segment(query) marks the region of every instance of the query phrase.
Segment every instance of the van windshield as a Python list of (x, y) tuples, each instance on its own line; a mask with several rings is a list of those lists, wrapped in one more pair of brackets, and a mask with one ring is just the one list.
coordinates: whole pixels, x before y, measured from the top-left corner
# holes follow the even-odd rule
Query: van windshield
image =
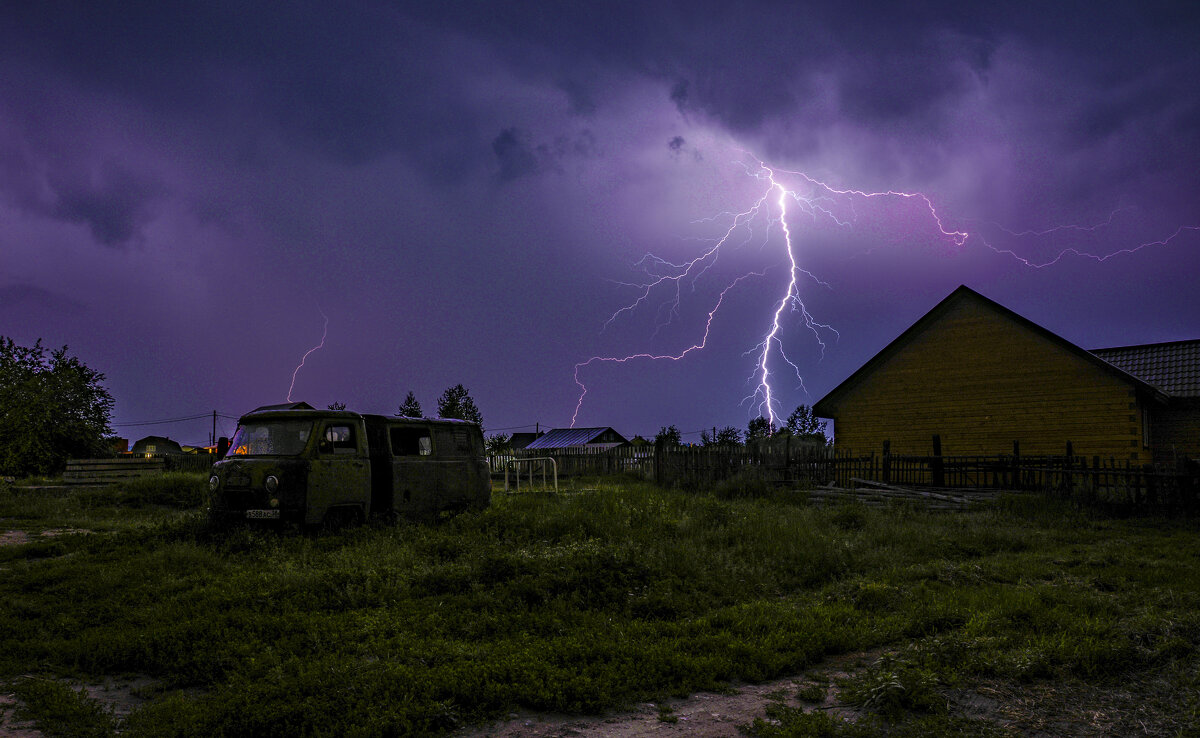
[(277, 420), (250, 422), (239, 425), (231, 441), (227, 456), (296, 456), (303, 452), (307, 444), (313, 425), (312, 421), (292, 420)]

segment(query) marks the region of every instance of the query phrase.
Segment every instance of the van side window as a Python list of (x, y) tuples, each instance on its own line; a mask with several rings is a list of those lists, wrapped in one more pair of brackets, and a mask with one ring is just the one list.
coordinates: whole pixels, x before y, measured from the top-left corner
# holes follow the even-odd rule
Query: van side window
[(470, 438), (470, 434), (466, 428), (453, 428), (454, 446), (456, 453), (460, 455), (470, 455), (472, 451)]
[(357, 453), (357, 443), (355, 438), (353, 425), (328, 425), (325, 429), (319, 448), (320, 453), (349, 454)]
[(389, 430), (393, 456), (430, 456), (432, 447), (429, 429), (424, 427), (393, 427)]

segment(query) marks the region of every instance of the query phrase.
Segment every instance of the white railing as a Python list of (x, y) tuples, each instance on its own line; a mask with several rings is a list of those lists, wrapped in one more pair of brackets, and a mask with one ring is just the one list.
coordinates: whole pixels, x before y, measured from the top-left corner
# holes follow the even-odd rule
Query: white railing
[(528, 485), (531, 489), (533, 485), (535, 462), (540, 462), (540, 469), (542, 477), (542, 488), (547, 490), (546, 461), (550, 464), (553, 471), (553, 477), (554, 493), (558, 492), (557, 462), (551, 457), (528, 457), (524, 458), (512, 458), (505, 465), (505, 485), (504, 489), (507, 493), (510, 489), (509, 480), (509, 473), (510, 469), (514, 471), (515, 482), (513, 492), (520, 492), (521, 464), (528, 465)]

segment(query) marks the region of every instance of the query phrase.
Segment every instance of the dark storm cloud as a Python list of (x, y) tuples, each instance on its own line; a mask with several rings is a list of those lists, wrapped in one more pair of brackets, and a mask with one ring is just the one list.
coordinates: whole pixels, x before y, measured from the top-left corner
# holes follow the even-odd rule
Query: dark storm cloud
[(39, 3), (6, 10), (9, 21), (0, 25), (0, 57), (40, 65), (93, 90), (102, 90), (158, 113), (217, 119), (233, 118), (251, 126), (275, 128), (298, 144), (348, 163), (361, 163), (392, 151), (405, 151), (442, 178), (464, 167), (462, 139), (474, 136), (476, 120), (462, 103), (462, 91), (445, 67), (453, 53), (444, 38), (384, 5), (372, 3), (333, 6), (260, 3), (207, 3), (186, 7), (168, 3), (135, 3), (121, 5)]
[(687, 80), (679, 80), (670, 87), (669, 98), (673, 102), (680, 113), (685, 113), (688, 100), (688, 90), (689, 84)]
[(154, 183), (129, 171), (115, 162), (105, 162), (93, 176), (80, 179), (71, 179), (60, 176), (51, 176), (49, 183), (56, 199), (49, 209), (50, 216), (69, 222), (86, 225), (97, 242), (114, 248), (128, 244), (151, 218), (152, 201), (160, 192), (160, 188)]
[(41, 311), (51, 311), (63, 313), (77, 313), (83, 310), (83, 304), (70, 298), (31, 284), (13, 284), (0, 287), (0, 310), (9, 311), (19, 308), (23, 308)]
[(557, 86), (568, 96), (569, 108), (572, 114), (586, 117), (594, 114), (598, 108), (595, 99), (595, 91), (592, 86), (574, 78), (569, 78), (558, 81)]
[(519, 132), (512, 128), (506, 128), (492, 141), (492, 147), (499, 164), (499, 177), (501, 181), (508, 182), (537, 172), (539, 168), (537, 158), (531, 147), (521, 139)]

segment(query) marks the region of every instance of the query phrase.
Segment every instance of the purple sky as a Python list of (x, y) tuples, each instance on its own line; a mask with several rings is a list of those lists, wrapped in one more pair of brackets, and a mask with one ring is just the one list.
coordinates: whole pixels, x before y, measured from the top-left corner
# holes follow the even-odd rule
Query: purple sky
[[(701, 255), (769, 189), (755, 163), (808, 174), (838, 190), (922, 192), (950, 231), (971, 233), (962, 245), (941, 233), (928, 207), (916, 198), (823, 197), (794, 174), (784, 183), (808, 199), (790, 201), (787, 222), (797, 263), (824, 283), (801, 278), (798, 292), (826, 345), (824, 352), (798, 312), (784, 310), (777, 339), (804, 379), (770, 353), (778, 412), (821, 397), (961, 283), (1087, 348), (1200, 337), (1200, 13), (1192, 3), (925, 3), (917, 14), (898, 3), (491, 3), (232, 3), (9, 3), (0, 13), (0, 334), (62, 346), (107, 375), (116, 425), (217, 411), (235, 414), (285, 398), (299, 358), (319, 341), (327, 314), (328, 340), (297, 375), (293, 397), (321, 407), (336, 399), (359, 411), (392, 413), (411, 389), (431, 414), (444, 387), (463, 382), (482, 409), (487, 430), (569, 425), (579, 396), (573, 366), (591, 357), (678, 353), (703, 339), (706, 316), (725, 287), (744, 274), (714, 317), (705, 350), (679, 361), (596, 362), (579, 370), (588, 388), (577, 422), (647, 435), (672, 422), (684, 431), (745, 423), (761, 411), (752, 374), (791, 272), (775, 195), (758, 217), (735, 231), (713, 264), (652, 290), (640, 306), (604, 322), (642, 294), (647, 254), (678, 264)], [(189, 443), (207, 440), (207, 421), (114, 428), (131, 439), (155, 432)], [(1101, 262), (1072, 254), (1038, 270), (1066, 248), (1102, 256), (1166, 240)]]

